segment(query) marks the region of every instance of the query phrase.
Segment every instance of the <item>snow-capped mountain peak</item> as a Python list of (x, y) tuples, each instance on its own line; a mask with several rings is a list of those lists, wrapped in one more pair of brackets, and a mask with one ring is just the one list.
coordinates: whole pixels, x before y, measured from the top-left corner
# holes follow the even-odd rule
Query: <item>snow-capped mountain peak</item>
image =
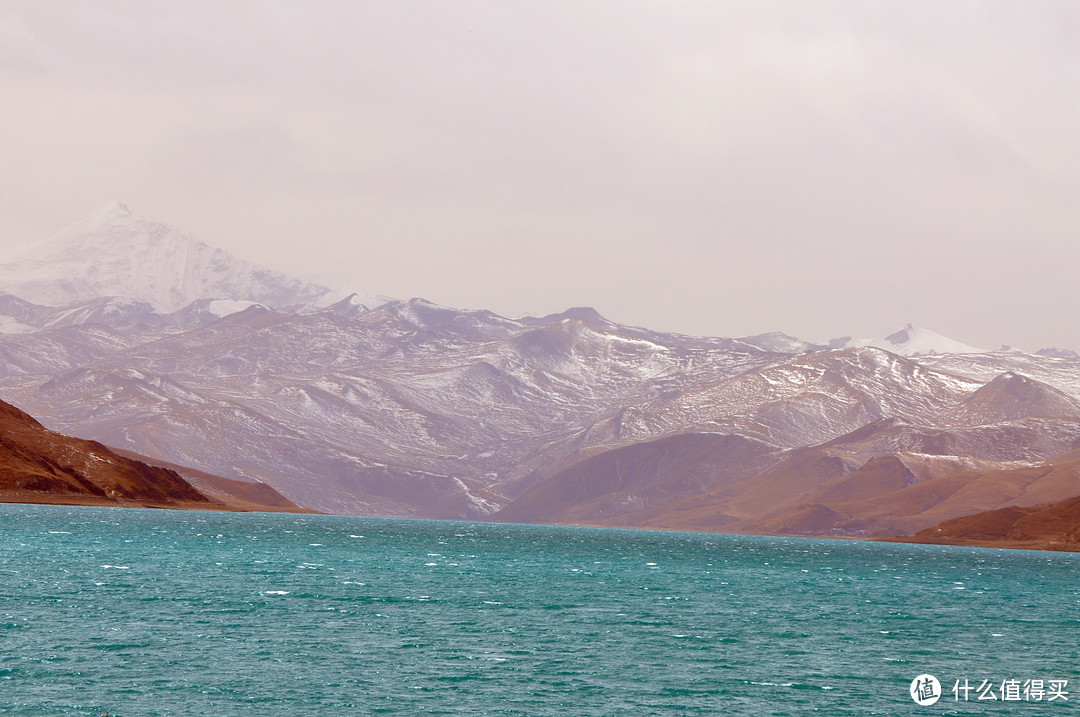
[(272, 306), (289, 306), (331, 299), (329, 288), (306, 282), (247, 262), (206, 244), (165, 223), (132, 212), (127, 205), (116, 200), (103, 207), (88, 218), (39, 243), (29, 246), (10, 263), (0, 265), (0, 290), (36, 303), (57, 306), (109, 296), (118, 296), (146, 300), (162, 313), (173, 312), (199, 299), (260, 302)]
[(828, 344), (833, 348), (871, 347), (880, 348), (904, 356), (919, 356), (939, 354), (952, 354), (985, 353), (986, 350), (965, 344), (924, 328), (915, 326), (909, 323), (898, 331), (879, 339), (855, 339), (848, 337), (833, 340)]

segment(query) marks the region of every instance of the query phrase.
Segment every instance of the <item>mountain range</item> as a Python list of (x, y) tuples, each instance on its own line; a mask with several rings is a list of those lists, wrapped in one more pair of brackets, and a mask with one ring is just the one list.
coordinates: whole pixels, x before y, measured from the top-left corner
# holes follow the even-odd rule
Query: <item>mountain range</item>
[(488, 311), (449, 309), (421, 299), (377, 302), (360, 295), (343, 296), (240, 260), (116, 203), (0, 267), (0, 395), (53, 427), (121, 449), (238, 480), (264, 482), (301, 505), (330, 512), (782, 533), (871, 536), (908, 534), (975, 511), (1041, 504), (1080, 495), (1080, 478), (986, 481), (1002, 472), (1034, 470), (1080, 447), (1080, 357), (1068, 350), (984, 351), (910, 325), (879, 340), (839, 339), (824, 346), (777, 333), (731, 338), (693, 337), (616, 324), (585, 307), (543, 317), (506, 318)]

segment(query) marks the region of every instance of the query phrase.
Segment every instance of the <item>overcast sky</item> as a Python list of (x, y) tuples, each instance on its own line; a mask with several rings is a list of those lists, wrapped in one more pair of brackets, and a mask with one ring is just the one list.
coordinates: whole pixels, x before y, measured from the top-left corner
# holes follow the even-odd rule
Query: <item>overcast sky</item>
[(702, 335), (736, 335), (781, 330), (815, 341), (839, 335), (881, 336), (911, 321), (974, 345), (1080, 346), (1080, 3), (1035, 1), (747, 2), (694, 1), (370, 2), (0, 0), (0, 243), (8, 246), (46, 237), (116, 199), (243, 257), (308, 277), (339, 275), (365, 292), (520, 315), (590, 304), (615, 321)]

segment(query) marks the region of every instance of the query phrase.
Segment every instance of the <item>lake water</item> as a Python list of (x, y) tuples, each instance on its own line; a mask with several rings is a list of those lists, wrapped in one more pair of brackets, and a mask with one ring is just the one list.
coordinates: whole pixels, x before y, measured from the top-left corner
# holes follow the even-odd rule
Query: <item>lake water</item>
[[(1080, 699), (1080, 555), (843, 541), (298, 515), (243, 514), (2, 505), (0, 517), (0, 713), (22, 715), (321, 715), (720, 715), (1073, 714)], [(911, 680), (925, 672), (939, 678), (944, 694), (935, 706), (918, 706), (909, 694)], [(1036, 689), (1011, 700), (1013, 680), (1059, 681), (1056, 695)], [(984, 680), (998, 700), (976, 699)], [(966, 695), (952, 692), (957, 679), (974, 688)]]

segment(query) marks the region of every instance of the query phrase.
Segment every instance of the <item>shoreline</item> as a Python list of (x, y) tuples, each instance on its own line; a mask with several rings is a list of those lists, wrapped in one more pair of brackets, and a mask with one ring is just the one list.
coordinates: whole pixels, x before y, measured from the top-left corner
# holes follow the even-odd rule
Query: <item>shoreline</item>
[(870, 539), (879, 542), (886, 542), (916, 544), (927, 544), (1024, 550), (1038, 550), (1056, 552), (1075, 552), (1080, 553), (1080, 543), (1064, 542), (1049, 540), (1003, 540), (964, 538), (922, 538), (915, 536), (876, 538)]
[[(0, 503), (54, 505), (81, 507), (137, 508), (244, 513), (258, 512), (327, 515), (337, 515), (299, 506), (293, 508), (266, 506), (223, 500), (218, 496), (208, 496), (208, 502), (184, 501), (171, 502), (100, 498), (95, 496), (63, 495), (46, 495), (27, 492), (0, 491)], [(759, 535), (769, 537), (847, 540), (875, 542), (955, 546), (1021, 550), (1033, 550), (1080, 553), (1080, 543), (1064, 542), (1049, 540), (1003, 540), (956, 538), (926, 538), (914, 536), (874, 537), (833, 535), (738, 533), (680, 528), (664, 528), (652, 526), (616, 526), (582, 523), (525, 523), (529, 525), (545, 525), (565, 527), (588, 527), (635, 530), (645, 530), (730, 535)], [(454, 522), (476, 522), (497, 525), (498, 521), (454, 519)], [(351, 517), (388, 517), (358, 515)]]
[(228, 499), (218, 495), (206, 495), (207, 501), (179, 501), (171, 502), (105, 498), (89, 495), (52, 495), (23, 491), (0, 491), (0, 503), (22, 504), (59, 505), (78, 507), (98, 507), (160, 509), (243, 513), (256, 512), (308, 514), (324, 514), (317, 510), (298, 506), (294, 508), (269, 506)]

